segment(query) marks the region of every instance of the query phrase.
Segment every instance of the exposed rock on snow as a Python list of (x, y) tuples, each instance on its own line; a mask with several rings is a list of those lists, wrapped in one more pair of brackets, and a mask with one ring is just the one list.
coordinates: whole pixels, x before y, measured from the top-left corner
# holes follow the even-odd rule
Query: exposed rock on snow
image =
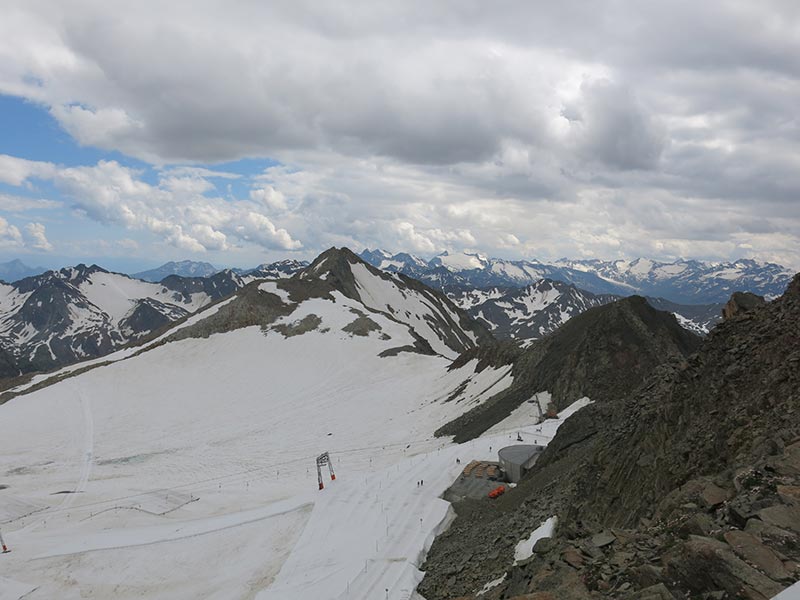
[(96, 265), (72, 267), (21, 280), (11, 285), (0, 284), (0, 378), (17, 376), (36, 371), (45, 371), (76, 362), (106, 355), (132, 342), (140, 341), (169, 326), (201, 308), (232, 293), (243, 285), (236, 275), (228, 271), (218, 273), (211, 277), (188, 279), (172, 275), (158, 284), (137, 280), (121, 274), (107, 272)]

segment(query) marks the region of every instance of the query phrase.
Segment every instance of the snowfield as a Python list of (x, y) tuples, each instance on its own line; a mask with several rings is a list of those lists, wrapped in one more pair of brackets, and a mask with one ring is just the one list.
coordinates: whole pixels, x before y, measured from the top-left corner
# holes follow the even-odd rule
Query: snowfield
[[(313, 314), (322, 319), (316, 330), (289, 336), (255, 327), (159, 345), (137, 356), (120, 353), (110, 363), (0, 405), (0, 498), (0, 528), (12, 552), (0, 556), (0, 599), (139, 598), (255, 598), (266, 600), (376, 599), (410, 599), (423, 573), (418, 569), (435, 535), (447, 526), (450, 506), (439, 497), (461, 471), (455, 460), (496, 459), (496, 449), (515, 440), (517, 431), (542, 443), (552, 438), (560, 419), (534, 426), (518, 413), (485, 437), (461, 446), (433, 436), (435, 429), (512, 383), (509, 369), (486, 369), (476, 375), (474, 362), (450, 372), (448, 358), (405, 353), (381, 359), (379, 352), (413, 342), (406, 326), (374, 312), (368, 316), (382, 329), (354, 336), (341, 329), (358, 316), (350, 310), (365, 306), (337, 294), (334, 301), (311, 298), (278, 324), (288, 325)], [(337, 476), (333, 482), (324, 471), (325, 489), (318, 491), (314, 458), (329, 450)], [(370, 295), (379, 306), (381, 290), (370, 289)]]

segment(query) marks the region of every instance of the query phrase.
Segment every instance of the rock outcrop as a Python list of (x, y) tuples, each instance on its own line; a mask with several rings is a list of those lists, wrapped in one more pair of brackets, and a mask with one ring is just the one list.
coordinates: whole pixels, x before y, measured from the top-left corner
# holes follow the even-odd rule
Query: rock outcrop
[[(633, 599), (726, 598), (768, 599), (800, 577), (800, 274), (780, 299), (737, 312), (715, 329), (688, 363), (665, 365), (655, 371), (636, 392), (623, 399), (598, 402), (582, 410), (564, 424), (530, 475), (497, 503), (476, 505), (460, 513), (450, 530), (433, 544), (419, 591), (429, 600), (475, 595), (484, 584), (505, 574), (504, 580), (480, 597), (490, 600), (524, 597), (532, 593), (549, 593), (558, 598), (629, 598)], [(552, 514), (559, 515), (560, 526), (547, 550), (512, 568), (508, 549)], [(498, 560), (486, 560), (484, 552)]]
[[(544, 391), (550, 391), (555, 408), (559, 411), (585, 395), (598, 402), (621, 398), (630, 393), (649, 377), (658, 366), (671, 362), (681, 364), (701, 344), (701, 338), (682, 328), (672, 314), (656, 310), (641, 296), (634, 296), (591, 309), (568, 321), (552, 335), (537, 341), (513, 360), (514, 385), (440, 429), (438, 435), (454, 435), (456, 441), (465, 441), (477, 436), (504, 418), (534, 394)], [(509, 357), (508, 353), (499, 356)]]
[(722, 316), (725, 321), (738, 314), (748, 311), (764, 303), (764, 298), (755, 294), (747, 292), (735, 292), (724, 306), (722, 310)]

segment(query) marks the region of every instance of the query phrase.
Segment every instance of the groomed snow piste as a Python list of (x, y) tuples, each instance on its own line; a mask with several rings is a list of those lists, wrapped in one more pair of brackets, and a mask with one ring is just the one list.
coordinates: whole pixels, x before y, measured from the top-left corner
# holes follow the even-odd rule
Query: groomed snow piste
[[(464, 461), (496, 458), (496, 450), (521, 429), (527, 440), (548, 441), (561, 421), (549, 421), (536, 428), (520, 428), (519, 415), (489, 436), (458, 447), (432, 435), (439, 426), (512, 383), (507, 369), (474, 372), (474, 363), (450, 372), (446, 358), (406, 353), (379, 359), (378, 352), (408, 342), (407, 328), (377, 314), (370, 315), (383, 329), (360, 337), (340, 330), (354, 316), (340, 297), (337, 302), (310, 299), (289, 317), (290, 322), (312, 313), (323, 319), (317, 330), (289, 337), (252, 327), (200, 339), (171, 342), (0, 405), (0, 495), (0, 527), (12, 552), (0, 556), (0, 598), (180, 598), (339, 599), (410, 598), (422, 574), (418, 568), (435, 534), (447, 525), (449, 505), (438, 497), (455, 479)], [(314, 457), (329, 450), (337, 477), (318, 492)], [(462, 400), (446, 400), (467, 379)]]

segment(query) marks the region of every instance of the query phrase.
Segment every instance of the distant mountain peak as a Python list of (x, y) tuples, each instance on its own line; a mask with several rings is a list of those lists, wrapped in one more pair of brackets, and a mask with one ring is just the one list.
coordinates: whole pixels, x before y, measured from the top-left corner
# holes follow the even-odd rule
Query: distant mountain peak
[(184, 277), (206, 277), (214, 274), (221, 270), (206, 262), (201, 262), (189, 260), (183, 260), (179, 261), (170, 261), (154, 269), (139, 272), (134, 274), (133, 277), (147, 281), (154, 282), (158, 282), (170, 275), (176, 275)]
[(400, 253), (388, 258), (365, 252), (360, 256), (377, 267), (406, 274), (443, 290), (466, 287), (481, 288), (510, 286), (523, 287), (543, 278), (571, 283), (584, 290), (597, 294), (629, 295), (634, 293), (661, 298), (683, 305), (713, 304), (726, 301), (733, 291), (748, 291), (771, 298), (781, 295), (792, 274), (779, 265), (744, 258), (728, 263), (722, 262), (714, 263), (681, 258), (671, 262), (663, 262), (644, 257), (608, 261), (597, 259), (574, 259), (562, 258), (550, 264), (532, 260), (507, 260), (487, 257), (482, 254), (466, 252), (459, 253), (443, 252), (426, 263), (422, 260), (412, 263), (402, 260)]
[(46, 269), (39, 267), (30, 267), (21, 260), (17, 258), (4, 263), (0, 263), (0, 280), (11, 283), (22, 279), (43, 273)]

